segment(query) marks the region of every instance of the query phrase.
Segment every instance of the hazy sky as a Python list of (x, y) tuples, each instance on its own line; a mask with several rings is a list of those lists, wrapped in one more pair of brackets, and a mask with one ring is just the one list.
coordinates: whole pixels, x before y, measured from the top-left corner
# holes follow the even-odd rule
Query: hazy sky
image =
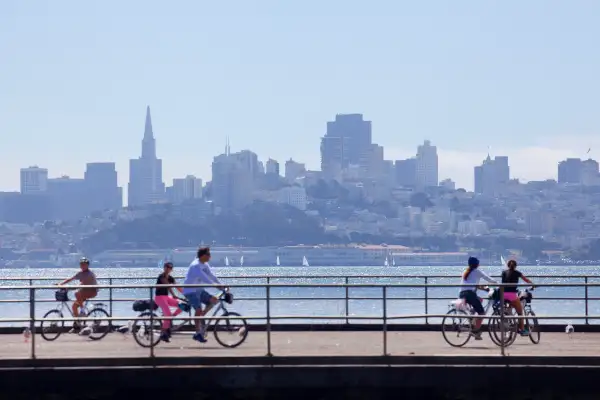
[(386, 158), (394, 159), (412, 155), (419, 143), (428, 138), (440, 149), (440, 179), (451, 176), (462, 187), (473, 188), (473, 166), (480, 163), (491, 145), (492, 154), (509, 155), (512, 176), (531, 180), (556, 176), (556, 162), (568, 156), (582, 156), (590, 146), (592, 156), (600, 157), (600, 50), (600, 0), (455, 1), (345, 0), (116, 1), (0, 1), (0, 190), (18, 189), (19, 168), (35, 164), (49, 168), (51, 176), (82, 177), (86, 161), (116, 161), (122, 185), (128, 181), (128, 158), (140, 156), (146, 104), (151, 106), (159, 158), (163, 158), (165, 181), (191, 173), (209, 180), (212, 157), (222, 151), (228, 134), (233, 151), (250, 148), (262, 158), (295, 159), (319, 168), (319, 138), (336, 113), (362, 113), (373, 122), (373, 140), (386, 148)]

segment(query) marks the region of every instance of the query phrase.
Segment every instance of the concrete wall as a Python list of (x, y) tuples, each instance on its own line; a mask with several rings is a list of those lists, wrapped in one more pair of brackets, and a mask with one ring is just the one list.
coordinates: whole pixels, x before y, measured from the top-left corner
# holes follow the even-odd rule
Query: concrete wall
[(459, 367), (431, 366), (373, 366), (353, 367), (230, 367), (134, 368), (1, 370), (2, 398), (13, 399), (94, 399), (139, 398), (150, 395), (157, 399), (254, 399), (297, 398), (318, 400), (339, 399), (388, 399), (392, 398), (413, 399), (494, 399), (529, 400), (598, 399), (597, 382), (599, 368), (555, 367), (531, 367), (481, 366)]

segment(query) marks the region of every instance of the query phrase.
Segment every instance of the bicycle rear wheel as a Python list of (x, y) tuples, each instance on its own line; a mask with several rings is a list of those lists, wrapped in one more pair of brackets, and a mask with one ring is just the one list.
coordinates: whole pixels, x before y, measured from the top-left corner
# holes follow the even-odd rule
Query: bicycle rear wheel
[(137, 344), (143, 347), (147, 348), (156, 346), (160, 342), (161, 322), (156, 314), (150, 311), (147, 311), (140, 314), (137, 318), (145, 318), (143, 319), (137, 319), (132, 326), (131, 332)]
[[(53, 341), (57, 339), (61, 334), (64, 329), (64, 321), (41, 321), (40, 328), (41, 337), (47, 341)], [(47, 312), (43, 317), (44, 319), (49, 318), (63, 318), (63, 315), (59, 309), (55, 309)]]
[(233, 312), (225, 312), (220, 318), (216, 320), (214, 328), (214, 335), (217, 342), (224, 347), (234, 348), (242, 344), (246, 339), (248, 335), (248, 325), (245, 319), (241, 318), (232, 319), (224, 318), (222, 317), (241, 317), (240, 314)]
[(541, 335), (540, 326), (535, 314), (533, 311), (532, 311), (526, 313), (527, 319), (524, 321), (529, 328), (530, 333), (529, 337), (530, 341), (534, 344), (539, 344), (541, 339)]
[(111, 321), (109, 320), (110, 316), (107, 311), (101, 308), (95, 308), (90, 311), (87, 316), (89, 318), (93, 320), (85, 321), (86, 327), (91, 329), (89, 336), (90, 340), (101, 340), (110, 332), (111, 328)]
[[(506, 315), (504, 319), (504, 336), (502, 330), (502, 323), (501, 319), (497, 318), (490, 318), (488, 327), (490, 338), (497, 346), (503, 346), (507, 347), (513, 344), (517, 337), (518, 323), (516, 319), (511, 317), (510, 315)], [(498, 312), (494, 312), (491, 316), (499, 316)]]
[[(442, 322), (442, 333), (445, 340), (451, 347), (462, 347), (467, 344), (471, 337), (471, 320), (466, 312), (461, 310), (451, 309), (443, 319)], [(452, 340), (456, 339), (456, 341)]]

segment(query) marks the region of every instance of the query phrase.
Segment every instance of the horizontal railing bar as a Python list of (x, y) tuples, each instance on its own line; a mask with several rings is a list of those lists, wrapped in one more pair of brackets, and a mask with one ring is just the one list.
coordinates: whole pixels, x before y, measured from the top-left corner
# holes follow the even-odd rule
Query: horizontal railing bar
[[(385, 278), (394, 279), (423, 279), (427, 278), (436, 279), (453, 279), (460, 278), (459, 274), (455, 275), (363, 275), (265, 275), (233, 276), (220, 276), (219, 279), (346, 279), (381, 279)], [(1, 277), (0, 282), (5, 281), (58, 281), (66, 279), (68, 277)], [(526, 275), (531, 278), (546, 278), (569, 279), (581, 279), (585, 278), (600, 279), (600, 274), (596, 275), (530, 275)], [(157, 276), (144, 276), (140, 277), (128, 276), (122, 277), (114, 276), (108, 277), (97, 277), (98, 280), (139, 280), (150, 279), (155, 280)], [(183, 279), (186, 277), (173, 275), (177, 279)], [(490, 277), (500, 277), (500, 275), (491, 274)]]
[[(301, 283), (279, 284), (267, 283), (265, 284), (228, 284), (224, 286), (232, 288), (309, 288), (381, 288), (451, 288), (472, 287), (472, 284), (433, 284), (401, 283), (367, 283), (313, 284)], [(192, 284), (158, 285), (153, 284), (146, 285), (67, 285), (63, 286), (51, 285), (9, 286), (0, 286), (0, 290), (27, 290), (31, 289), (40, 290), (47, 290), (66, 289), (70, 290), (79, 289), (140, 289), (163, 288), (218, 288), (224, 285)], [(598, 283), (536, 283), (534, 287), (600, 287), (600, 282)], [(531, 287), (531, 284), (496, 283), (490, 285), (494, 287)]]
[[(367, 297), (320, 297), (270, 297), (270, 301), (294, 301), (298, 300), (307, 301), (338, 300), (365, 300), (370, 301), (383, 300), (383, 296)], [(387, 296), (386, 300), (403, 301), (435, 301), (456, 300), (458, 296), (450, 297), (434, 297), (428, 296), (426, 300), (425, 297), (399, 297)], [(586, 297), (535, 297), (536, 301), (570, 300), (577, 301), (585, 301)], [(103, 299), (98, 299), (94, 298), (92, 304), (106, 302), (133, 302), (141, 299), (139, 298), (123, 298)], [(266, 301), (267, 297), (236, 297), (235, 302), (246, 301)], [(13, 304), (26, 303), (31, 302), (27, 299), (1, 299), (0, 304), (5, 303)], [(35, 302), (44, 303), (56, 303), (56, 300), (51, 298), (41, 299), (36, 298)], [(600, 297), (588, 297), (587, 301), (600, 301)]]
[[(155, 316), (151, 318), (150, 316), (141, 317), (107, 317), (99, 318), (85, 317), (77, 318), (73, 317), (55, 318), (24, 318), (20, 319), (16, 318), (0, 318), (0, 322), (50, 322), (73, 321), (122, 321), (155, 320), (159, 321), (166, 320), (204, 320), (208, 321), (221, 319), (228, 320), (265, 320), (266, 316), (211, 316), (169, 317)], [(334, 320), (344, 320), (348, 318), (355, 320), (382, 320), (384, 319), (381, 315), (365, 316), (326, 316), (304, 315), (278, 315), (269, 317), (273, 320), (291, 319)], [(600, 315), (569, 315), (563, 316), (557, 315), (553, 316), (549, 315), (537, 315), (533, 318), (549, 320), (594, 319), (600, 319)], [(448, 316), (448, 314), (408, 314), (406, 315), (395, 315), (387, 316), (385, 319), (413, 319), (436, 318), (443, 318)], [(483, 316), (475, 315), (460, 315), (459, 318), (510, 319), (532, 319), (532, 316), (513, 316), (487, 315)]]

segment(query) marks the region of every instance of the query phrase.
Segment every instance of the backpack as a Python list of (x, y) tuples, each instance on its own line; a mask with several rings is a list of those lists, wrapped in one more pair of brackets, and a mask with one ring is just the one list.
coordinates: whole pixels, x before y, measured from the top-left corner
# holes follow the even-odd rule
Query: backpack
[(154, 301), (150, 300), (138, 300), (133, 303), (132, 307), (133, 311), (140, 312), (146, 311), (151, 309), (153, 310), (157, 310), (158, 306)]

